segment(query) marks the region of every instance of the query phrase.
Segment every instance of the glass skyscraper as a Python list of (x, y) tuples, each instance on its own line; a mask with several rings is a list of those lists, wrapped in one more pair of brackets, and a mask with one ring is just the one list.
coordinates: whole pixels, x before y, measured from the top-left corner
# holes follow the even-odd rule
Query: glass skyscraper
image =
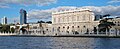
[(27, 12), (23, 9), (21, 9), (20, 12), (20, 25), (28, 23), (27, 22)]
[(1, 19), (1, 23), (3, 24), (7, 24), (7, 17), (3, 16), (5, 17)]

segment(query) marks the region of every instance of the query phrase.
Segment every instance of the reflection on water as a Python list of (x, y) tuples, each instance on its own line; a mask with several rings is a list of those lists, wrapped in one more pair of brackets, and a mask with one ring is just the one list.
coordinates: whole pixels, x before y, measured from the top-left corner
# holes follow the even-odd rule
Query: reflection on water
[(118, 38), (90, 38), (76, 37), (0, 37), (0, 49), (120, 49), (120, 39)]

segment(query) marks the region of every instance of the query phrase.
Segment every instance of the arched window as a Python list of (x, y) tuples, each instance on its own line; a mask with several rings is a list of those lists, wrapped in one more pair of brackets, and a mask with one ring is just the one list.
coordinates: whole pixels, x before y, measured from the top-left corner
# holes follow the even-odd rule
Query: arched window
[(69, 29), (69, 26), (66, 28)]
[(74, 26), (71, 27), (74, 28)]
[(58, 26), (57, 31), (60, 32), (60, 27), (59, 28)]
[(63, 28), (65, 28), (64, 25)]
[(86, 28), (86, 26), (82, 26), (85, 28)]
[(80, 27), (78, 26), (77, 26), (78, 28)]
[(53, 33), (54, 32), (54, 28), (52, 28)]
[(46, 29), (47, 31), (49, 30), (47, 29)]
[(58, 27), (59, 29), (61, 28), (59, 27)]

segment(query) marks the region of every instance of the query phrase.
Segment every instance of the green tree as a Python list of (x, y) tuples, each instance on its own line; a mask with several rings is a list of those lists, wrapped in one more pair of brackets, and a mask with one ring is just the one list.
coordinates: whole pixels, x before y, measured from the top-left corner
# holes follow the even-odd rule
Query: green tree
[(45, 23), (45, 21), (41, 21), (43, 20), (36, 22), (38, 23)]
[(102, 32), (100, 31), (105, 32), (107, 28), (108, 32), (111, 27), (112, 26), (116, 25), (112, 22), (110, 22), (106, 21), (110, 19), (107, 18), (106, 19), (100, 20), (99, 24), (100, 23), (98, 26), (99, 28), (99, 32)]
[(53, 23), (51, 21), (47, 21), (46, 23), (51, 23), (49, 24)]
[(10, 32), (10, 26), (8, 25), (2, 25), (2, 27), (1, 31), (4, 32)]
[(2, 24), (0, 24), (0, 33), (2, 30)]
[(11, 30), (12, 34), (13, 33), (15, 32), (15, 28), (12, 27)]
[(1, 26), (2, 26), (1, 22), (0, 25)]
[(12, 26), (14, 25), (16, 25), (12, 23), (8, 25)]
[(110, 15), (111, 14), (107, 14), (103, 15), (103, 17), (109, 17)]

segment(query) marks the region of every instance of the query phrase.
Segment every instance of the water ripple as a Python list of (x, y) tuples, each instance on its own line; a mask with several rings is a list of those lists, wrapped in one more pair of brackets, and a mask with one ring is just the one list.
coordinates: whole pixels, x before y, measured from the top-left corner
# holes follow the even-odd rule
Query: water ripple
[(120, 39), (118, 38), (89, 38), (75, 37), (0, 37), (0, 49), (120, 49), (119, 45), (120, 46), (120, 45), (119, 42), (120, 44)]

